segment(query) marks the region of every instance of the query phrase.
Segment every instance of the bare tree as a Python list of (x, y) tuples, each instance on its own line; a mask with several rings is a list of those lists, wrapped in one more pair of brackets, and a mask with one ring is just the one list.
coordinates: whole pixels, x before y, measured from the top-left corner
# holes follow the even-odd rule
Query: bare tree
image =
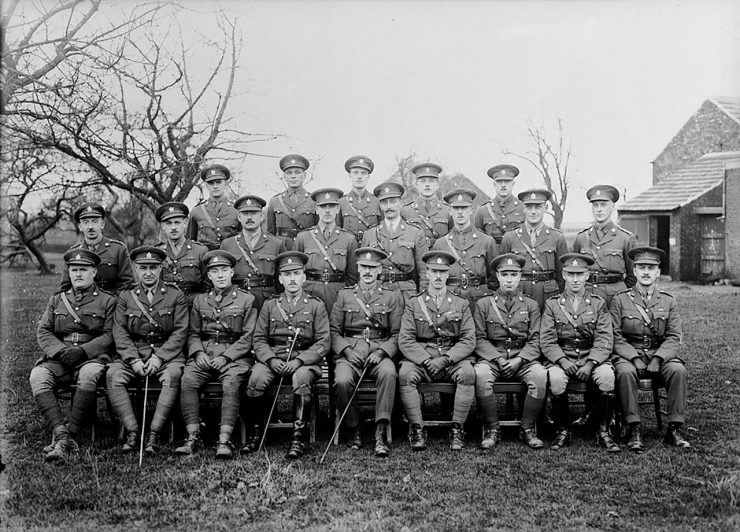
[(556, 118), (556, 132), (551, 136), (542, 123), (535, 125), (531, 121), (527, 121), (527, 134), (533, 143), (533, 148), (523, 154), (516, 153), (508, 150), (502, 152), (507, 155), (512, 155), (528, 162), (537, 170), (542, 177), (545, 185), (552, 195), (550, 202), (553, 209), (554, 221), (554, 226), (560, 229), (567, 203), (570, 182), (568, 178), (569, 165), (572, 153), (572, 141), (571, 137), (566, 138), (562, 118)]

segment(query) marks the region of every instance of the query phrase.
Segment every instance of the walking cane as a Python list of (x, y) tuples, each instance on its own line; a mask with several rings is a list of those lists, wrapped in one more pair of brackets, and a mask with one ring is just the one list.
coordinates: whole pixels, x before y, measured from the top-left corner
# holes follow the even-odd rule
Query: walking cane
[(360, 376), (348, 402), (344, 410), (336, 424), (334, 431), (324, 452), (318, 464), (323, 464), (329, 450), (336, 436), (356, 394), (366, 373), (369, 368), (366, 364)]
[[(257, 450), (258, 454), (260, 452), (263, 446), (266, 436), (267, 431), (269, 427), (270, 419), (271, 419), (279, 397), (279, 390), (282, 385), (284, 377), (285, 376), (281, 375), (279, 380), (275, 397), (268, 415), (267, 420), (259, 446)], [(300, 327), (295, 330), (295, 335), (290, 345), (286, 360), (286, 363), (290, 361), (290, 358), (292, 354), (298, 337), (301, 331)]]
[(147, 374), (145, 378), (145, 389), (143, 411), (142, 417), (140, 445), (139, 458), (139, 467), (143, 466), (142, 465), (144, 444), (145, 424), (147, 406), (148, 398), (148, 383), (149, 375)]

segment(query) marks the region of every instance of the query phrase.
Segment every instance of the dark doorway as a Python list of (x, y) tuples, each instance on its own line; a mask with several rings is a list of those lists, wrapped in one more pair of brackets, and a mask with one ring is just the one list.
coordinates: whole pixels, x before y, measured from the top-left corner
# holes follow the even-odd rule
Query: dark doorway
[(661, 265), (662, 274), (671, 275), (670, 268), (670, 215), (655, 215), (650, 217), (650, 245), (659, 248), (665, 252), (665, 257)]

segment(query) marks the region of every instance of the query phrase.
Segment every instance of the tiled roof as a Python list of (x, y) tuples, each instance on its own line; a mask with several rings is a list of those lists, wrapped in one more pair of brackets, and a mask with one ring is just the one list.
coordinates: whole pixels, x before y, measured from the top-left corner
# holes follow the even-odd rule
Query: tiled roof
[(740, 98), (736, 97), (716, 97), (709, 100), (711, 101), (737, 122), (740, 123)]
[(656, 185), (628, 201), (617, 209), (621, 212), (630, 211), (671, 211), (687, 204), (723, 182), (725, 165), (731, 161), (736, 163), (740, 162), (740, 152), (708, 153), (696, 161), (670, 174), (664, 178)]

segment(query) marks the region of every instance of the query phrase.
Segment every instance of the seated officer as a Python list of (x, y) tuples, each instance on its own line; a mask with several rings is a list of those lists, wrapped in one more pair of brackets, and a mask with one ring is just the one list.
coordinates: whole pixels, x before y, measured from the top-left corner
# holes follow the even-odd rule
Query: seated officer
[[(64, 253), (64, 261), (70, 278), (71, 288), (51, 296), (37, 329), (37, 342), (44, 353), (30, 373), (30, 385), (36, 405), (53, 434), (53, 444), (46, 448), (45, 461), (63, 460), (78, 449), (74, 437), (94, 415), (96, 404), (96, 389), (104, 371), (113, 347), (112, 328), (116, 301), (114, 296), (101, 290), (93, 282), (101, 259), (98, 255), (85, 249), (75, 249)], [(58, 387), (77, 383), (77, 387), (71, 410), (69, 424), (65, 426), (55, 392)]]
[(159, 207), (155, 213), (155, 218), (160, 224), (160, 229), (165, 237), (164, 242), (160, 242), (156, 246), (164, 250), (167, 256), (162, 267), (162, 279), (166, 282), (173, 283), (184, 293), (189, 307), (191, 307), (195, 296), (207, 289), (205, 282), (206, 275), (202, 260), (208, 249), (205, 245), (187, 238), (186, 234), (188, 227), (188, 208), (185, 204), (178, 202), (168, 202)]
[(113, 329), (113, 334), (118, 358), (110, 364), (106, 375), (107, 393), (111, 404), (118, 418), (128, 432), (128, 436), (122, 448), (123, 453), (136, 450), (140, 429), (133, 410), (127, 389), (128, 385), (133, 379), (156, 375), (161, 385), (161, 389), (145, 445), (145, 452), (153, 453), (157, 450), (161, 432), (177, 399), (185, 357), (183, 352), (187, 338), (188, 326), (188, 307), (183, 293), (175, 286), (161, 280), (161, 271), (166, 255), (162, 249), (152, 246), (140, 246), (131, 252), (135, 272), (140, 281), (130, 289), (124, 291), (119, 295)]
[(637, 247), (630, 250), (628, 257), (634, 261), (633, 272), (637, 281), (635, 286), (614, 296), (610, 309), (614, 326), (614, 365), (622, 408), (628, 428), (628, 449), (638, 453), (643, 451), (638, 400), (638, 379), (644, 376), (656, 378), (664, 382), (667, 389), (668, 427), (664, 441), (680, 448), (690, 448), (690, 443), (684, 439), (679, 430), (685, 419), (687, 384), (687, 374), (683, 360), (679, 359), (682, 329), (676, 301), (671, 295), (656, 288), (656, 283), (661, 271), (660, 263), (664, 256), (663, 250), (651, 247)]
[(242, 228), (241, 232), (227, 239), (221, 244), (221, 248), (231, 253), (237, 260), (234, 270), (233, 284), (247, 291), (255, 297), (255, 307), (259, 312), (265, 300), (273, 296), (276, 291), (277, 276), (275, 265), (275, 257), (286, 250), (284, 239), (277, 237), (262, 230), (264, 199), (253, 195), (245, 195), (238, 198), (234, 203)]
[(613, 440), (609, 432), (609, 426), (612, 415), (614, 396), (614, 368), (608, 360), (611, 354), (613, 345), (613, 326), (604, 299), (597, 295), (585, 293), (589, 267), (594, 262), (592, 257), (568, 252), (560, 257), (565, 285), (565, 293), (547, 299), (541, 321), (540, 336), (541, 351), (548, 360), (547, 366), (553, 407), (553, 415), (556, 426), (556, 435), (551, 445), (551, 449), (560, 449), (566, 445), (569, 439), (570, 419), (566, 386), (571, 378), (592, 383), (599, 389), (599, 424), (596, 441), (610, 452), (619, 452), (620, 448)]
[(492, 260), (491, 269), (496, 271), (499, 287), (495, 294), (478, 300), (473, 313), (476, 331), (478, 363), (474, 367), (476, 375), (476, 396), (485, 424), (481, 449), (492, 449), (500, 440), (500, 429), (493, 386), (500, 377), (525, 383), (527, 387), (527, 394), (524, 401), (520, 436), (531, 448), (536, 449), (544, 447), (544, 443), (535, 435), (535, 422), (545, 404), (547, 380), (547, 372), (539, 361), (540, 312), (536, 302), (519, 291), (518, 287), (525, 260), (514, 254), (503, 254)]
[(450, 436), (452, 450), (461, 450), (464, 446), (463, 426), (475, 397), (475, 374), (472, 363), (474, 349), (476, 345), (474, 325), (468, 301), (447, 291), (446, 284), (451, 264), (455, 261), (453, 256), (443, 251), (429, 251), (423, 255), (429, 285), (423, 292), (409, 299), (405, 308), (399, 333), (399, 348), (403, 356), (399, 372), (400, 396), (410, 427), (409, 439), (413, 451), (426, 449), (426, 434), (424, 429), (419, 393), (417, 387), (419, 383), (438, 381), (456, 383), (456, 388)]
[(191, 455), (201, 444), (199, 410), (199, 389), (212, 380), (218, 380), (222, 386), (222, 393), (220, 427), (216, 458), (227, 459), (234, 455), (230, 439), (239, 414), (240, 388), (253, 363), (250, 353), (257, 314), (254, 304), (254, 296), (233, 286), (231, 282), (236, 258), (225, 250), (214, 250), (207, 253), (203, 260), (209, 278), (214, 287), (212, 291), (196, 296), (190, 315), (188, 346), (188, 358), (181, 381), (180, 405), (188, 436), (183, 445), (174, 451), (179, 455)]
[(262, 421), (268, 412), (264, 402), (265, 391), (282, 376), (291, 380), (294, 392), (293, 405), (293, 436), (287, 458), (300, 458), (306, 451), (306, 441), (310, 418), (312, 383), (322, 375), (321, 362), (331, 346), (329, 321), (323, 301), (304, 292), (305, 268), (308, 258), (303, 252), (289, 251), (276, 256), (279, 273), (279, 280), (285, 289), (284, 293), (267, 300), (260, 311), (253, 339), (254, 350), (258, 360), (253, 369), (248, 382), (247, 393), (247, 410), (253, 429), (253, 434), (242, 450), (242, 454), (257, 450), (262, 434)]
[[(338, 410), (343, 412), (348, 403), (364, 367), (376, 381), (377, 389), (375, 415), (376, 425), (374, 447), (376, 456), (387, 456), (390, 450), (387, 439), (387, 430), (393, 408), (397, 379), (394, 359), (398, 351), (398, 336), (403, 310), (403, 302), (399, 292), (381, 288), (378, 277), (382, 269), (381, 260), (387, 257), (385, 253), (373, 248), (360, 248), (355, 251), (360, 277), (360, 284), (341, 291), (330, 316), (332, 351), (338, 355), (334, 358), (335, 368), (335, 393)], [(360, 450), (362, 442), (357, 408), (351, 404), (345, 417), (345, 425), (352, 432), (351, 447)]]

